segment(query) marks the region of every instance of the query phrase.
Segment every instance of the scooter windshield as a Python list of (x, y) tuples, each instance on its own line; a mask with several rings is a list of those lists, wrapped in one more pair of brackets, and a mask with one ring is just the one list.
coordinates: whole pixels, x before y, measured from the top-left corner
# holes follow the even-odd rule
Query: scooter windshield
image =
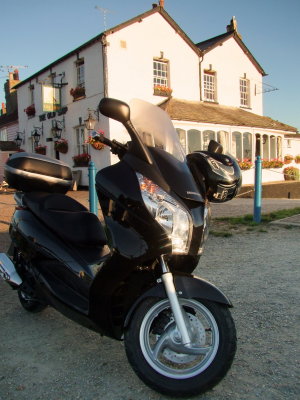
[[(134, 99), (130, 104), (131, 120), (142, 141), (150, 151), (156, 162), (161, 174), (172, 190), (182, 197), (196, 201), (203, 201), (202, 197), (187, 164), (186, 157), (182, 146), (180, 142), (176, 131), (169, 116), (160, 108), (142, 100), (138, 99)], [(172, 156), (166, 156), (167, 153)]]
[(185, 162), (185, 154), (173, 125), (170, 119), (166, 113), (158, 107), (139, 99), (135, 99), (130, 102), (131, 120), (141, 139), (146, 146), (162, 149), (169, 153), (181, 162)]

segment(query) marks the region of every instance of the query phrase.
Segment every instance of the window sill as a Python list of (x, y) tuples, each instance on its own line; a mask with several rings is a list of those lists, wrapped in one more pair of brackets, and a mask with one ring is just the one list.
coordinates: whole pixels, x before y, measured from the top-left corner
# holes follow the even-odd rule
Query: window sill
[(219, 104), (219, 102), (218, 101), (204, 100), (203, 101), (204, 103), (209, 104)]
[(73, 97), (73, 102), (75, 102), (83, 99), (87, 97), (84, 95), (85, 96), (81, 96), (74, 98)]

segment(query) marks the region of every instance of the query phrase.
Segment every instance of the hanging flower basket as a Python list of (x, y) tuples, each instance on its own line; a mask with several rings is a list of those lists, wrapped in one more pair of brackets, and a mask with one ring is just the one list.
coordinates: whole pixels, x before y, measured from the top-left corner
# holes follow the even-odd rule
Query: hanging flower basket
[(35, 147), (35, 153), (39, 154), (46, 155), (46, 151), (47, 147), (45, 146), (39, 146)]
[(76, 100), (85, 96), (85, 88), (83, 87), (75, 87), (77, 88), (72, 88), (70, 91), (70, 93), (73, 97), (74, 100)]
[(82, 154), (77, 155), (73, 157), (74, 165), (74, 166), (79, 167), (84, 167), (88, 166), (89, 162), (90, 162), (91, 158), (90, 154), (86, 153), (82, 153)]
[(90, 144), (94, 149), (98, 150), (102, 150), (105, 146), (100, 140), (99, 142), (99, 137), (100, 135), (104, 135), (104, 131), (100, 130), (98, 130), (97, 133), (98, 135), (93, 136), (89, 136), (87, 140), (86, 139), (86, 143)]
[(25, 109), (24, 110), (28, 117), (30, 116), (34, 116), (36, 112), (35, 107), (35, 105), (33, 104), (29, 106)]
[(159, 85), (155, 85), (154, 88), (154, 95), (164, 96), (167, 97), (171, 97), (172, 93), (172, 89), (168, 87)]
[(68, 149), (68, 141), (65, 139), (60, 139), (56, 141), (54, 145), (55, 150), (61, 153), (67, 153)]
[(300, 162), (300, 155), (296, 155), (295, 157), (295, 161), (298, 165)]

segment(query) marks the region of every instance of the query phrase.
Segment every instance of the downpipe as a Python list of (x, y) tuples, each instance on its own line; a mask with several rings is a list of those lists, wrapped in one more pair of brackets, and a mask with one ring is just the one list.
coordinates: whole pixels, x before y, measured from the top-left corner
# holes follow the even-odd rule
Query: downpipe
[(0, 253), (0, 277), (5, 281), (11, 286), (14, 288), (18, 288), (21, 284), (22, 283), (22, 279), (21, 278), (17, 272), (13, 263), (9, 257), (4, 253)]

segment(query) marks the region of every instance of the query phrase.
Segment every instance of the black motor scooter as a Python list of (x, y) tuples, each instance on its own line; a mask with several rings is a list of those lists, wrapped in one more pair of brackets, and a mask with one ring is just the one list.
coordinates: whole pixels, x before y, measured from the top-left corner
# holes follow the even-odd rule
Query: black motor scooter
[(222, 154), (222, 148), (217, 142), (211, 142), (207, 151), (194, 152), (186, 157), (170, 118), (160, 108), (140, 100), (133, 101), (131, 107), (119, 100), (103, 98), (98, 108), (102, 114), (122, 123), (131, 137), (127, 143), (123, 144), (100, 135), (97, 139), (107, 145), (120, 161), (99, 171), (96, 176), (96, 188), (104, 219), (104, 229), (96, 216), (75, 200), (65, 195), (71, 187), (72, 179), (71, 169), (60, 161), (36, 154), (18, 153), (11, 156), (5, 167), (6, 182), (18, 191), (15, 196), (17, 204), (9, 229), (12, 242), (8, 254), (0, 253), (0, 276), (17, 291), (21, 304), (27, 311), (38, 312), (50, 305), (77, 322), (102, 334), (118, 340), (124, 340), (128, 360), (139, 377), (152, 388), (167, 395), (178, 396), (196, 395), (213, 387), (225, 376), (233, 360), (236, 348), (235, 326), (229, 310), (231, 303), (221, 291), (208, 282), (191, 275), (198, 263), (208, 231), (210, 214), (209, 201), (222, 202), (235, 197), (241, 182), (241, 174), (237, 163), (231, 156)]

